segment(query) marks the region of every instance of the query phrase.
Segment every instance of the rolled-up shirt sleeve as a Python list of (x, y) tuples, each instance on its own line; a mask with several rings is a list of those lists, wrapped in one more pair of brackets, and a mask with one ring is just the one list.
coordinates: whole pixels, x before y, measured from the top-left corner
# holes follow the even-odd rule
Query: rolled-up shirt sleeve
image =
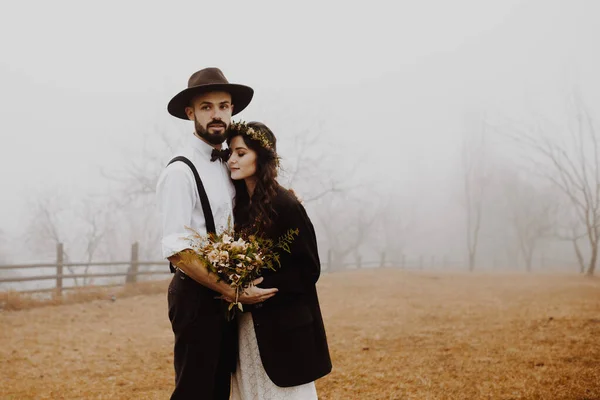
[[(161, 247), (163, 257), (167, 258), (181, 251), (190, 247), (190, 242), (187, 238), (191, 232), (185, 228), (191, 226), (192, 216), (197, 200), (197, 191), (195, 181), (191, 171), (188, 166), (181, 162), (177, 162), (168, 166), (159, 180), (157, 184), (157, 200), (162, 231)], [(199, 231), (200, 235), (206, 232)]]

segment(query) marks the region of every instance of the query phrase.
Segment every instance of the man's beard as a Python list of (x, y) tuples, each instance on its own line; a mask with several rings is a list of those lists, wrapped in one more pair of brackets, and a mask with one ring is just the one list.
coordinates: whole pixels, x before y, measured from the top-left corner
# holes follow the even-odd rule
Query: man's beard
[[(226, 139), (227, 125), (223, 122), (214, 120), (207, 124), (206, 130), (195, 118), (195, 128), (196, 134), (207, 142), (213, 145), (218, 145), (223, 143)], [(223, 133), (209, 133), (207, 129), (214, 126), (223, 126)]]

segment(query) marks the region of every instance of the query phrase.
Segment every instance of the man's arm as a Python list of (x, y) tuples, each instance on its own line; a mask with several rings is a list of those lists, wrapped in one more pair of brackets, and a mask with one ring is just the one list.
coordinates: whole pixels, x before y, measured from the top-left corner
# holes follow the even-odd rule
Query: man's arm
[(222, 280), (218, 282), (217, 276), (209, 271), (195, 256), (192, 250), (186, 249), (168, 258), (168, 259), (172, 264), (180, 269), (188, 276), (197, 282), (208, 288), (217, 292), (226, 297), (235, 296), (235, 291), (227, 283)]

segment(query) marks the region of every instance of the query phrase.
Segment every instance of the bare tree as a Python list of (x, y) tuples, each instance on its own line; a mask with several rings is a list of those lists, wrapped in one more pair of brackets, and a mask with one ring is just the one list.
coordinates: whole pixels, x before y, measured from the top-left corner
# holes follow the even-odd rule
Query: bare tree
[(415, 214), (412, 206), (403, 207), (396, 196), (381, 196), (385, 199), (381, 204), (375, 218), (373, 230), (375, 242), (374, 246), (381, 255), (380, 265), (384, 266), (387, 263), (391, 262), (399, 265), (402, 261), (407, 244), (414, 227), (414, 221), (412, 218)]
[[(55, 249), (58, 243), (62, 243), (69, 242), (71, 238), (75, 237), (76, 233), (65, 228), (64, 222), (70, 220), (66, 215), (70, 208), (66, 201), (66, 197), (46, 195), (38, 195), (30, 208), (33, 212), (26, 238), (27, 243), (31, 246), (34, 252), (39, 252), (45, 256), (49, 248)], [(63, 250), (63, 260), (68, 263), (70, 260), (70, 252)], [(75, 274), (73, 267), (66, 267), (71, 274)], [(74, 282), (77, 287), (79, 283), (78, 279), (74, 277)]]
[[(541, 160), (532, 160), (540, 174), (547, 179), (565, 195), (574, 211), (577, 218), (584, 230), (590, 252), (587, 262), (586, 275), (593, 276), (597, 264), (600, 239), (600, 148), (595, 124), (579, 93), (575, 90), (572, 97), (571, 112), (572, 119), (566, 128), (570, 140), (566, 143), (560, 143), (538, 135), (543, 128), (538, 124), (537, 129), (519, 129), (509, 136), (534, 150)], [(577, 234), (570, 234), (576, 243)], [(581, 251), (577, 249), (577, 257), (581, 257)]]
[(580, 243), (581, 240), (585, 240), (586, 236), (585, 229), (582, 227), (580, 219), (576, 215), (574, 216), (573, 209), (567, 204), (566, 210), (559, 213), (557, 217), (560, 222), (555, 228), (554, 236), (560, 240), (565, 241), (570, 243), (575, 254), (580, 273), (584, 275), (586, 268), (586, 263), (584, 253)]
[(293, 133), (291, 137), (293, 143), (283, 151), (288, 155), (284, 157), (280, 175), (280, 180), (284, 186), (290, 187), (302, 193), (302, 199), (304, 203), (312, 203), (330, 195), (342, 193), (357, 186), (350, 183), (356, 172), (360, 167), (360, 161), (343, 170), (331, 160), (339, 159), (335, 154), (334, 146), (323, 144), (324, 133), (322, 120), (318, 120), (314, 126), (307, 127)]
[[(83, 247), (84, 261), (85, 261), (84, 270), (84, 275), (88, 273), (91, 264), (97, 255), (98, 251), (104, 240), (105, 236), (111, 232), (110, 224), (107, 221), (107, 214), (108, 210), (104, 204), (95, 204), (91, 201), (87, 201), (83, 204), (83, 208), (79, 214), (80, 220), (83, 224), (81, 239)], [(83, 280), (83, 285), (91, 284), (93, 282), (86, 276)]]
[[(469, 126), (467, 126), (467, 130), (463, 142), (462, 155), (464, 186), (464, 199), (466, 226), (466, 238), (468, 257), (468, 265), (469, 271), (473, 271), (476, 266), (476, 261), (481, 229), (485, 191), (488, 181), (486, 158), (486, 127), (485, 120), (481, 119), (480, 124)], [(474, 121), (468, 121), (470, 125)]]
[(335, 196), (329, 199), (320, 201), (314, 205), (319, 226), (324, 234), (324, 241), (327, 245), (330, 256), (330, 266), (331, 270), (341, 268), (349, 256), (353, 256), (356, 263), (360, 265), (361, 257), (360, 250), (367, 242), (373, 231), (374, 225), (377, 219), (377, 212), (373, 211), (373, 207), (366, 207), (364, 201), (350, 199), (348, 196)]
[[(49, 248), (54, 249), (59, 242), (65, 244), (65, 250), (63, 250), (63, 261), (68, 262), (79, 262), (83, 257), (82, 264), (87, 274), (89, 265), (95, 258), (108, 230), (107, 216), (110, 209), (100, 200), (93, 201), (88, 199), (82, 199), (80, 204), (75, 203), (68, 197), (43, 195), (37, 197), (32, 206), (33, 212), (27, 235), (27, 241), (34, 251), (41, 253), (45, 258)], [(88, 279), (73, 278), (75, 286), (85, 285), (89, 283)], [(66, 268), (70, 274), (77, 274), (76, 267), (70, 266)]]
[[(29, 228), (27, 231), (27, 242), (34, 246), (34, 251), (43, 251), (44, 248), (52, 248), (59, 243), (63, 243), (67, 240), (68, 234), (63, 228), (61, 222), (61, 216), (67, 208), (66, 199), (57, 196), (41, 195), (37, 197), (29, 209), (33, 210)], [(69, 255), (65, 252), (64, 256), (66, 261), (69, 259)]]
[(506, 197), (510, 221), (514, 229), (517, 246), (522, 257), (525, 262), (526, 269), (529, 273), (532, 269), (533, 256), (537, 245), (542, 238), (550, 236), (555, 227), (555, 214), (557, 210), (557, 204), (553, 200), (553, 196), (540, 192), (540, 190), (524, 180), (516, 174), (512, 174), (505, 177), (503, 184)]
[[(137, 148), (124, 151), (124, 158), (129, 161), (122, 170), (114, 171), (103, 169), (102, 173), (105, 178), (118, 184), (118, 187), (112, 199), (113, 204), (118, 208), (122, 208), (132, 203), (139, 207), (141, 202), (147, 205), (153, 203), (158, 178), (166, 163), (166, 158), (173, 150), (176, 145), (177, 140), (169, 136), (166, 130), (155, 128), (154, 132), (144, 137), (143, 141)], [(180, 134), (178, 140), (182, 140), (189, 132)]]

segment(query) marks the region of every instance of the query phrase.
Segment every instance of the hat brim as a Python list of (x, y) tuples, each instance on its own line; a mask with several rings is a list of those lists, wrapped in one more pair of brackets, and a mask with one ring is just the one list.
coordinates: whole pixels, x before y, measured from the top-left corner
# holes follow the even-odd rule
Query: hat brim
[(254, 90), (248, 86), (236, 84), (206, 84), (185, 89), (173, 97), (168, 104), (167, 109), (170, 114), (180, 119), (189, 120), (185, 110), (186, 107), (190, 106), (191, 100), (195, 97), (203, 93), (215, 91), (222, 91), (230, 93), (232, 98), (233, 110), (232, 115), (236, 115), (247, 107), (253, 98)]

